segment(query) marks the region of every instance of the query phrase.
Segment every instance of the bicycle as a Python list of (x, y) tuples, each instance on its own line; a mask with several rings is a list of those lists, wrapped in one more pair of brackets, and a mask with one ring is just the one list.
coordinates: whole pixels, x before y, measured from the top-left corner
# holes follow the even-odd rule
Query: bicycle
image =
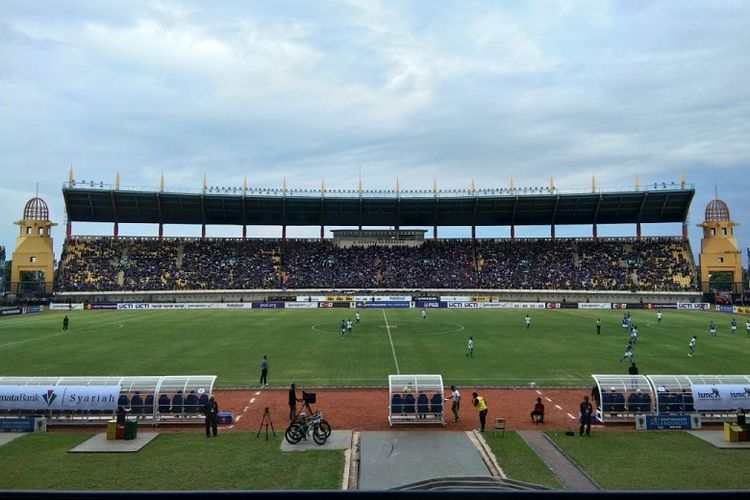
[(326, 442), (332, 431), (330, 424), (324, 419), (322, 411), (318, 411), (313, 414), (308, 416), (303, 416), (292, 421), (285, 432), (285, 439), (291, 444), (297, 444), (303, 439), (307, 440), (307, 437), (312, 429), (313, 439), (317, 445), (322, 445)]

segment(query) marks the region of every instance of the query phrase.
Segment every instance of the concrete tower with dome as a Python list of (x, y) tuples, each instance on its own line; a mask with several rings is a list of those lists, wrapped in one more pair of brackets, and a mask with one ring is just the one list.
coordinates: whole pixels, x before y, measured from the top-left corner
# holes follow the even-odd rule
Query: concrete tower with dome
[(705, 221), (697, 226), (703, 228), (703, 237), (701, 241), (700, 267), (702, 291), (708, 293), (711, 289), (711, 278), (723, 274), (731, 273), (732, 293), (743, 293), (742, 270), (742, 262), (741, 255), (733, 229), (738, 224), (730, 220), (730, 213), (726, 203), (717, 198), (708, 203), (705, 212)]
[(55, 224), (49, 220), (49, 210), (46, 202), (37, 196), (28, 201), (24, 209), (23, 218), (14, 223), (21, 227), (12, 258), (11, 281), (11, 292), (20, 297), (51, 294), (53, 290), (54, 270), (55, 262), (51, 229)]

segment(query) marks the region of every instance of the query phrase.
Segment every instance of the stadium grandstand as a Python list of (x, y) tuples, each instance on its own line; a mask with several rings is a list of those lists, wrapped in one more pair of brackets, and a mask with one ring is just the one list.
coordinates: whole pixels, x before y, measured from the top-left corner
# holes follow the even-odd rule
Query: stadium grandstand
[[(628, 190), (561, 191), (555, 187), (452, 190), (316, 190), (207, 187), (193, 192), (137, 189), (92, 182), (70, 180), (62, 186), (67, 216), (66, 238), (55, 279), (55, 293), (64, 300), (88, 294), (150, 292), (221, 291), (228, 300), (259, 300), (263, 291), (328, 290), (440, 290), (517, 291), (545, 298), (549, 292), (679, 293), (698, 294), (697, 272), (687, 235), (687, 215), (695, 189), (686, 183), (657, 183)], [(112, 222), (112, 236), (73, 236), (72, 225), (78, 222)], [(642, 223), (682, 223), (681, 236), (641, 237)], [(158, 234), (151, 237), (120, 237), (119, 223), (158, 224)], [(164, 224), (200, 224), (202, 238), (163, 237)], [(601, 224), (635, 225), (634, 237), (602, 238), (596, 234)], [(207, 238), (205, 226), (215, 224), (242, 226), (241, 238)], [(555, 238), (555, 227), (573, 224), (591, 226), (591, 238)], [(286, 227), (294, 225), (320, 226), (320, 239), (287, 239)], [(281, 227), (280, 239), (248, 238), (247, 225), (271, 225)], [(470, 226), (472, 238), (458, 239), (437, 238), (439, 226)], [(476, 226), (509, 226), (511, 238), (476, 238)], [(517, 226), (549, 226), (549, 238), (515, 238)], [(334, 238), (323, 239), (325, 226), (357, 228), (334, 231)], [(406, 227), (433, 227), (432, 238), (425, 238), (425, 230), (411, 230)], [(161, 296), (166, 299), (185, 300), (185, 296)], [(392, 229), (363, 230), (362, 226)]]

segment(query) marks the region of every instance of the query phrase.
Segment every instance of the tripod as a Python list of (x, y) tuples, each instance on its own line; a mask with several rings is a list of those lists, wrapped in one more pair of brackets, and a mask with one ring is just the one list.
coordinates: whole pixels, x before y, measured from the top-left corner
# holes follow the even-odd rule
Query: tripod
[(276, 436), (272, 421), (271, 420), (269, 409), (268, 407), (265, 407), (263, 417), (257, 433), (256, 437), (260, 437), (261, 431), (265, 425), (265, 437), (267, 441), (269, 437), (268, 434), (268, 428), (270, 424), (270, 426), (274, 437)]

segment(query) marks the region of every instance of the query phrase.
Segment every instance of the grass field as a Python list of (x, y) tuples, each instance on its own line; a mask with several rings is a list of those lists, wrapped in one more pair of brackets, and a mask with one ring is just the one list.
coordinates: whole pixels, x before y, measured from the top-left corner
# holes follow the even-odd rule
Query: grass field
[[(93, 433), (62, 433), (30, 434), (0, 447), (0, 489), (85, 490), (335, 490), (340, 487), (344, 461), (343, 451), (283, 452), (279, 450), (281, 435), (266, 441), (252, 433), (221, 433), (218, 439), (206, 440), (201, 431), (193, 433), (164, 433), (138, 454), (72, 454), (67, 451), (91, 437)], [(647, 433), (619, 432), (593, 433), (591, 438), (570, 437), (558, 432), (547, 434), (605, 490), (742, 490), (748, 488), (747, 471), (750, 466), (750, 454), (745, 450), (718, 449), (684, 432), (664, 431)], [(486, 439), (509, 478), (562, 490), (562, 484), (513, 431), (502, 437)]]
[[(294, 381), (310, 386), (386, 386), (389, 373), (439, 373), (447, 383), (480, 386), (525, 386), (532, 382), (539, 386), (590, 386), (592, 373), (627, 373), (627, 364), (618, 362), (630, 335), (621, 328), (622, 310), (531, 310), (532, 326), (527, 330), (524, 325), (525, 310), (429, 310), (426, 319), (421, 319), (419, 310), (363, 310), (361, 324), (355, 325), (352, 337), (340, 338), (339, 321), (355, 317), (352, 309), (308, 310), (93, 311), (70, 312), (70, 331), (62, 332), (63, 313), (54, 312), (0, 319), (0, 376), (217, 375), (217, 387), (247, 387), (257, 385), (262, 355), (269, 355), (269, 384), (283, 387)], [(631, 310), (640, 335), (634, 356), (642, 374), (747, 374), (750, 344), (744, 330), (744, 317), (738, 317), (738, 334), (730, 335), (731, 314), (667, 310), (660, 325), (653, 310)], [(695, 357), (687, 357), (687, 345), (693, 334), (699, 337)], [(469, 336), (476, 342), (474, 359), (464, 357)], [(718, 337), (709, 337), (707, 325), (712, 318), (718, 325)], [(595, 319), (602, 319), (602, 335), (596, 336)]]

